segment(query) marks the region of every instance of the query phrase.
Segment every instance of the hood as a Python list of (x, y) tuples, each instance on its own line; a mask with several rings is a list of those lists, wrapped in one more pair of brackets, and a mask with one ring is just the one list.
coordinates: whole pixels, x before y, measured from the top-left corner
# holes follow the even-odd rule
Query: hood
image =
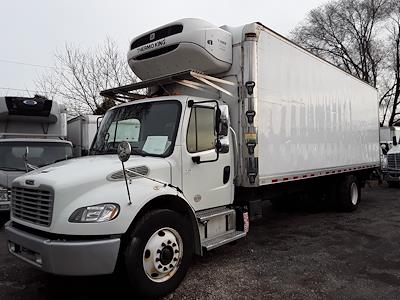
[[(32, 187), (37, 187), (42, 184), (50, 186), (55, 189), (74, 188), (78, 188), (82, 186), (88, 188), (106, 183), (114, 173), (122, 171), (122, 165), (117, 155), (99, 155), (76, 158), (56, 163), (30, 172), (18, 179), (19, 184), (26, 186), (26, 181), (29, 180)], [(167, 182), (171, 182), (170, 173), (170, 164), (163, 158), (132, 156), (125, 164), (125, 168), (130, 169), (145, 166), (148, 170), (147, 176)]]
[(400, 144), (395, 146), (394, 146), (389, 150), (387, 154), (389, 155), (390, 154), (395, 154), (400, 153)]
[(26, 173), (23, 171), (8, 171), (0, 170), (0, 186), (11, 188), (12, 183), (14, 179)]

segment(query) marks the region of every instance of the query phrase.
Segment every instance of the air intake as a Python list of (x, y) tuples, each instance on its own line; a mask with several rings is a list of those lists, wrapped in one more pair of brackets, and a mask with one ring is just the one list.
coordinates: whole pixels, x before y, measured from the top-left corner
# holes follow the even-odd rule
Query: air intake
[[(135, 173), (126, 172), (127, 178), (130, 179), (136, 178), (139, 177), (140, 179), (140, 175), (148, 176), (149, 170), (147, 166), (139, 166), (137, 167), (129, 168), (130, 171), (140, 174), (141, 175), (133, 174)], [(107, 180), (112, 181), (117, 181), (124, 180), (124, 178), (123, 171), (121, 170), (107, 176)]]

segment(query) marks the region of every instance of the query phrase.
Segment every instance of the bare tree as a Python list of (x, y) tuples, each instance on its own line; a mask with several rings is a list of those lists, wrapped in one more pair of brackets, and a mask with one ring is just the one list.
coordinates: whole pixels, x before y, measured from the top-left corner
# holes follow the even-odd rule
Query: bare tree
[(293, 39), (310, 51), (332, 62), (336, 65), (353, 75), (375, 86), (377, 85), (378, 74), (384, 55), (382, 48), (382, 44), (378, 36), (377, 32), (381, 27), (382, 22), (386, 19), (388, 10), (390, 6), (388, 0), (341, 0), (337, 1), (332, 1), (322, 6), (312, 10), (303, 24), (299, 25), (292, 33)]
[(378, 88), (380, 97), (379, 102), (381, 113), (381, 126), (386, 122), (390, 126), (400, 121), (399, 105), (400, 99), (400, 32), (400, 4), (398, 0), (335, 0), (313, 10), (309, 13), (305, 21), (292, 31), (292, 38), (308, 50), (330, 61), (344, 70)]
[(117, 86), (134, 82), (137, 79), (129, 68), (125, 56), (121, 55), (115, 43), (111, 40), (107, 39), (104, 45), (94, 50), (87, 50), (85, 51), (70, 45), (65, 45), (63, 51), (55, 53), (56, 65), (54, 70), (43, 75), (36, 81), (38, 89), (46, 92), (46, 96), (54, 98), (54, 95), (62, 99), (71, 115), (80, 115), (90, 113), (102, 114), (110, 107), (114, 105), (113, 101), (100, 96), (100, 91)]
[(385, 109), (385, 113), (383, 117), (383, 121), (385, 121), (387, 113), (390, 107), (390, 114), (388, 121), (389, 126), (394, 125), (400, 122), (400, 112), (397, 111), (400, 105), (400, 35), (400, 3), (397, 1), (392, 1), (392, 8), (391, 12), (389, 16), (389, 24), (387, 25), (387, 29), (389, 33), (388, 40), (388, 73), (391, 75), (388, 81), (387, 92), (386, 100), (384, 104)]

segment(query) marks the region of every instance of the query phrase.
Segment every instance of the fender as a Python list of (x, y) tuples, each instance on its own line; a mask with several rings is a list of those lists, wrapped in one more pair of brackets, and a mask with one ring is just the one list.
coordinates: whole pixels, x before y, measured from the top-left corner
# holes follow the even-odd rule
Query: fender
[(194, 252), (198, 255), (202, 255), (202, 249), (200, 241), (200, 237), (195, 212), (193, 208), (187, 201), (182, 194), (178, 193), (179, 194), (171, 194), (161, 195), (156, 197), (149, 201), (140, 208), (134, 219), (125, 234), (131, 231), (131, 230), (142, 216), (149, 211), (160, 208), (169, 209), (173, 210), (188, 216), (191, 221), (194, 241)]

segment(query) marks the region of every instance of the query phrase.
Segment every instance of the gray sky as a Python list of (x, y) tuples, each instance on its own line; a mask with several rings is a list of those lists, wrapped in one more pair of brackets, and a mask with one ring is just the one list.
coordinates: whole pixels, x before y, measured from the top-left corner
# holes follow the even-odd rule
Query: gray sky
[(1, 14), (0, 23), (1, 42), (0, 51), (0, 96), (7, 95), (26, 95), (28, 93), (4, 88), (36, 90), (34, 81), (46, 68), (7, 62), (8, 61), (37, 65), (50, 66), (54, 65), (54, 52), (66, 43), (85, 48), (95, 47), (109, 37), (117, 42), (121, 50), (125, 52), (131, 39), (141, 33), (164, 24), (181, 18), (192, 17), (204, 19), (219, 26), (227, 24), (233, 26), (258, 21), (280, 33), (286, 35), (303, 19), (308, 11), (326, 2), (322, 0), (268, 0), (264, 1), (236, 0), (185, 0), (148, 0), (144, 1), (132, 0), (25, 0), (1, 0), (0, 7)]

